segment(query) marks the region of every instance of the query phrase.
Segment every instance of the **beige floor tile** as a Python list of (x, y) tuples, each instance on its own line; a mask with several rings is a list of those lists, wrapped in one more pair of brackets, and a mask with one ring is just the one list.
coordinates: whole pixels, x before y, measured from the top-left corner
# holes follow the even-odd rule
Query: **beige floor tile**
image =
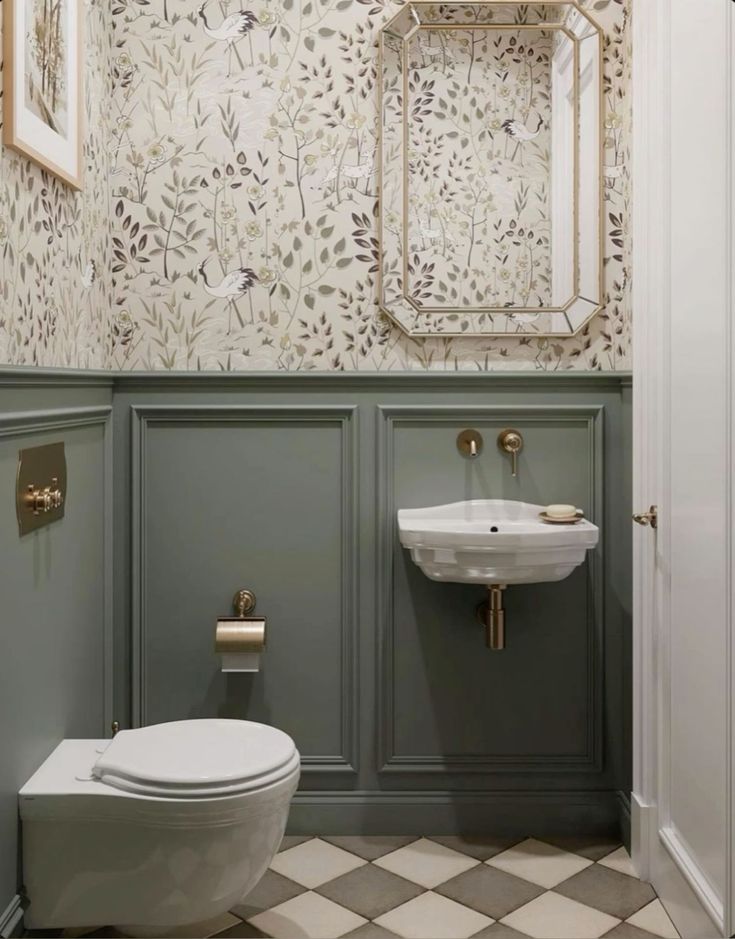
[(591, 865), (592, 861), (549, 844), (533, 839), (527, 840), (485, 862), (489, 865), (549, 889)]
[(537, 939), (597, 939), (620, 923), (619, 919), (552, 892), (547, 892), (502, 919), (501, 923)]
[(637, 874), (633, 866), (630, 856), (625, 847), (621, 846), (610, 854), (601, 859), (598, 863), (622, 874), (637, 878)]
[(479, 864), (477, 860), (432, 841), (423, 838), (415, 842), (376, 860), (374, 864), (429, 889), (442, 883)]
[(639, 928), (655, 934), (666, 939), (678, 939), (679, 934), (674, 926), (660, 900), (656, 899), (629, 918), (627, 922)]
[(429, 891), (375, 919), (377, 924), (406, 939), (466, 939), (493, 923), (492, 919), (451, 900)]
[(366, 864), (365, 860), (317, 838), (277, 854), (271, 865), (271, 869), (289, 879), (310, 889), (314, 888)]
[(366, 924), (366, 919), (313, 892), (307, 892), (272, 909), (259, 914), (250, 920), (253, 925), (275, 939), (336, 939)]

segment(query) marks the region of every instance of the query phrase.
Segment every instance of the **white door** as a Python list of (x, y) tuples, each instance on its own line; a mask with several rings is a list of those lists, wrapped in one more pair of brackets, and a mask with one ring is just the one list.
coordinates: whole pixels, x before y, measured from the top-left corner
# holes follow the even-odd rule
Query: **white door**
[(735, 3), (731, 0), (633, 0), (635, 115), (634, 147), (635, 259), (635, 501), (640, 514), (657, 505), (658, 527), (635, 527), (634, 681), (635, 732), (633, 812), (633, 858), (640, 875), (652, 881), (683, 937), (731, 936), (733, 932), (733, 711), (732, 613), (733, 601), (733, 351), (733, 141)]

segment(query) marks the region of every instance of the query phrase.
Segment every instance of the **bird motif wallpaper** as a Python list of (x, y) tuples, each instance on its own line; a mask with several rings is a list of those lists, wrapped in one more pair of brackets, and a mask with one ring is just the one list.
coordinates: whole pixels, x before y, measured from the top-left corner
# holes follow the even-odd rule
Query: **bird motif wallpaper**
[(85, 53), (85, 90), (84, 191), (79, 193), (11, 150), (0, 146), (0, 365), (33, 365), (104, 369), (109, 364), (111, 351), (110, 312), (112, 305), (111, 214), (108, 196), (109, 110), (112, 91), (111, 76), (112, 17), (108, 0), (85, 0), (84, 7), (86, 40)]
[[(112, 0), (114, 35), (110, 167), (114, 293), (111, 317), (111, 366), (117, 369), (275, 370), (540, 369), (616, 370), (630, 367), (630, 0), (589, 0), (584, 4), (605, 30), (605, 309), (576, 338), (547, 339), (529, 334), (516, 338), (410, 339), (388, 323), (378, 311), (376, 277), (378, 266), (376, 148), (377, 118), (377, 32), (402, 4), (383, 0), (119, 0)], [(503, 124), (518, 115), (513, 102), (500, 102), (488, 119), (499, 123), (498, 146), (514, 145)]]

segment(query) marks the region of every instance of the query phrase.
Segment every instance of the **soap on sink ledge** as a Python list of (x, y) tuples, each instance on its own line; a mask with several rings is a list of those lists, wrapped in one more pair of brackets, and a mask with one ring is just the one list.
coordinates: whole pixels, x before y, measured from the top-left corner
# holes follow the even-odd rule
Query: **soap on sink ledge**
[(546, 509), (546, 513), (549, 518), (556, 519), (565, 519), (577, 516), (578, 510), (574, 505), (555, 504), (553, 505), (549, 505)]

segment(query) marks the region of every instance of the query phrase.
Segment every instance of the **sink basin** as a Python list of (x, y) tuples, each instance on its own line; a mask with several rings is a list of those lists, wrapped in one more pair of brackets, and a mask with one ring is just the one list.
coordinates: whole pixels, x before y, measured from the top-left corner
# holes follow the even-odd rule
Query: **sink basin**
[(401, 544), (410, 550), (412, 558), (427, 577), (436, 581), (498, 585), (509, 585), (561, 581), (584, 562), (587, 552), (598, 544), (599, 528), (585, 519), (570, 525), (556, 525), (545, 522), (538, 516), (545, 506), (502, 500), (478, 500), (426, 508), (398, 511), (398, 521)]

